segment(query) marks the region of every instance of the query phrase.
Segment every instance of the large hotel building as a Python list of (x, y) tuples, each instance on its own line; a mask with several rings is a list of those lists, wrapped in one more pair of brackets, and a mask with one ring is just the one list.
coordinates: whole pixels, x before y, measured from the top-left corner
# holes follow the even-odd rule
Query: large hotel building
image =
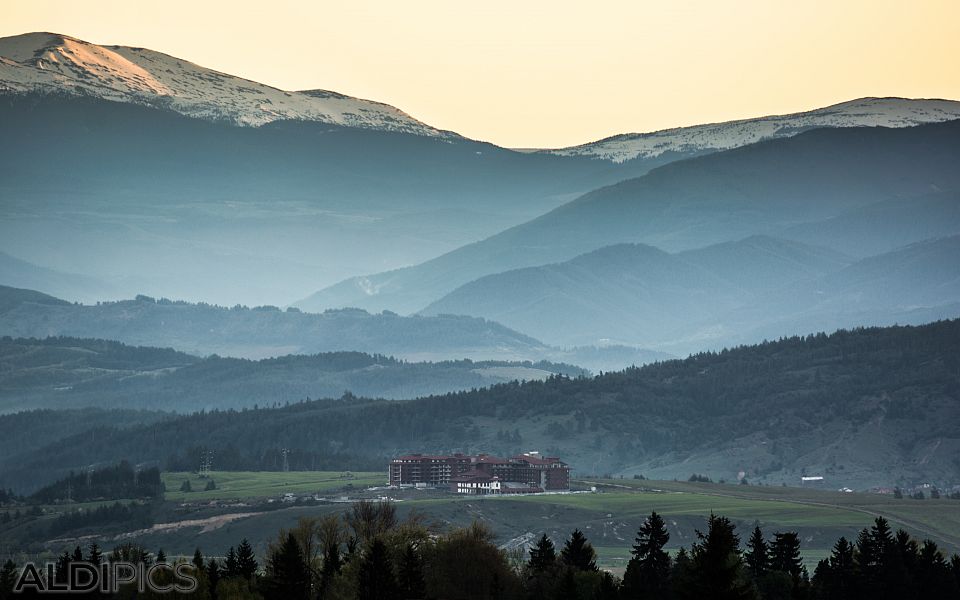
[(389, 464), (390, 484), (394, 486), (414, 486), (449, 487), (453, 492), (476, 495), (543, 492), (569, 490), (569, 466), (556, 457), (545, 457), (536, 452), (530, 452), (508, 458), (499, 458), (484, 454), (476, 455), (453, 454), (443, 455), (410, 454), (394, 458)]

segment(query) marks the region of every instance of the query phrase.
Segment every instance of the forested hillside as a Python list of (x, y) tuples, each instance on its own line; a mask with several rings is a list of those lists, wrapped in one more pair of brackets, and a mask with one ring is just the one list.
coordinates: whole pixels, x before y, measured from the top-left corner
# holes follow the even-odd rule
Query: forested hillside
[(95, 436), (80, 434), (2, 463), (0, 487), (16, 485), (28, 473), (46, 473), (50, 479), (75, 466), (128, 459), (134, 462), (175, 461), (201, 446), (213, 449), (237, 468), (266, 468), (262, 458), (281, 448), (290, 448), (293, 468), (318, 468), (337, 460), (352, 465), (376, 463), (400, 451), (510, 452), (535, 449), (564, 456), (579, 473), (641, 473), (667, 479), (703, 472), (715, 479), (735, 479), (741, 470), (752, 482), (797, 483), (801, 474), (822, 474), (831, 488), (930, 482), (945, 487), (960, 482), (960, 320), (915, 327), (874, 328), (790, 338), (585, 378), (554, 377), (545, 381), (498, 385), (489, 389), (449, 394), (400, 403), (351, 398), (305, 402), (283, 408), (201, 413), (128, 429), (99, 428)]
[(188, 413), (204, 409), (274, 406), (309, 398), (338, 397), (346, 391), (359, 396), (392, 399), (403, 399), (487, 386), (508, 381), (544, 378), (558, 372), (575, 377), (587, 373), (578, 367), (544, 362), (530, 363), (487, 361), (408, 362), (385, 356), (351, 352), (293, 355), (257, 361), (213, 356), (204, 359), (169, 349), (128, 346), (118, 342), (72, 338), (23, 339), (0, 338), (0, 413), (40, 408), (66, 408), (89, 407), (162, 410)]

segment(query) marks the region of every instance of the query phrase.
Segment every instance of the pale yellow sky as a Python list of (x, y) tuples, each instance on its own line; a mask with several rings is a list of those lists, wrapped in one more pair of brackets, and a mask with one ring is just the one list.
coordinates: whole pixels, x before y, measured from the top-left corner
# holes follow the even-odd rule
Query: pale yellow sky
[(862, 96), (934, 97), (960, 99), (960, 0), (811, 0), (788, 2), (777, 0), (690, 0), (569, 2), (558, 0), (487, 0), (469, 3), (452, 0), (392, 1), (324, 1), (82, 0), (1, 0), (0, 36), (43, 30), (71, 35), (91, 42), (149, 47), (216, 69), (286, 89), (323, 88), (390, 103), (435, 126), (511, 147), (554, 147), (586, 142), (610, 135), (810, 109)]

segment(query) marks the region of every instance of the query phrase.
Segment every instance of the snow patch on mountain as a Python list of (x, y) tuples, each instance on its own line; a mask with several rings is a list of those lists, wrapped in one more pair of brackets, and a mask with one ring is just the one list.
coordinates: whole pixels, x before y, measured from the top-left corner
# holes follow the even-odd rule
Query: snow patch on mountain
[(693, 153), (730, 149), (769, 139), (792, 136), (809, 129), (827, 127), (858, 127), (863, 126), (904, 127), (960, 119), (960, 102), (950, 100), (890, 98), (862, 98), (807, 112), (671, 129), (648, 133), (622, 134), (594, 142), (567, 148), (541, 151), (558, 155), (590, 157), (620, 163), (637, 158), (654, 158), (668, 152), (679, 153)]
[(0, 39), (0, 91), (17, 93), (38, 92), (90, 95), (112, 101), (129, 102), (166, 108), (194, 118), (231, 122), (243, 126), (258, 126), (279, 120), (306, 120), (352, 127), (409, 133), (437, 137), (456, 137), (453, 133), (439, 130), (423, 123), (392, 106), (324, 90), (286, 91), (203, 67), (187, 61), (148, 49), (120, 46), (100, 46), (62, 35), (50, 33), (30, 33)]

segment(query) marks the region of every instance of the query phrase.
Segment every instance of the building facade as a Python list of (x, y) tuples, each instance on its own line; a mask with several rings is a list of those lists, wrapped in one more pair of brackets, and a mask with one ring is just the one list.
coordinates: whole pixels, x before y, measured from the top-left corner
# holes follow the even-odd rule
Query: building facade
[(452, 492), (482, 495), (490, 494), (521, 493), (569, 490), (569, 466), (557, 457), (545, 457), (535, 451), (507, 458), (500, 458), (485, 454), (473, 455), (456, 454), (444, 455), (411, 454), (394, 458), (389, 465), (390, 484), (394, 486), (450, 487)]

